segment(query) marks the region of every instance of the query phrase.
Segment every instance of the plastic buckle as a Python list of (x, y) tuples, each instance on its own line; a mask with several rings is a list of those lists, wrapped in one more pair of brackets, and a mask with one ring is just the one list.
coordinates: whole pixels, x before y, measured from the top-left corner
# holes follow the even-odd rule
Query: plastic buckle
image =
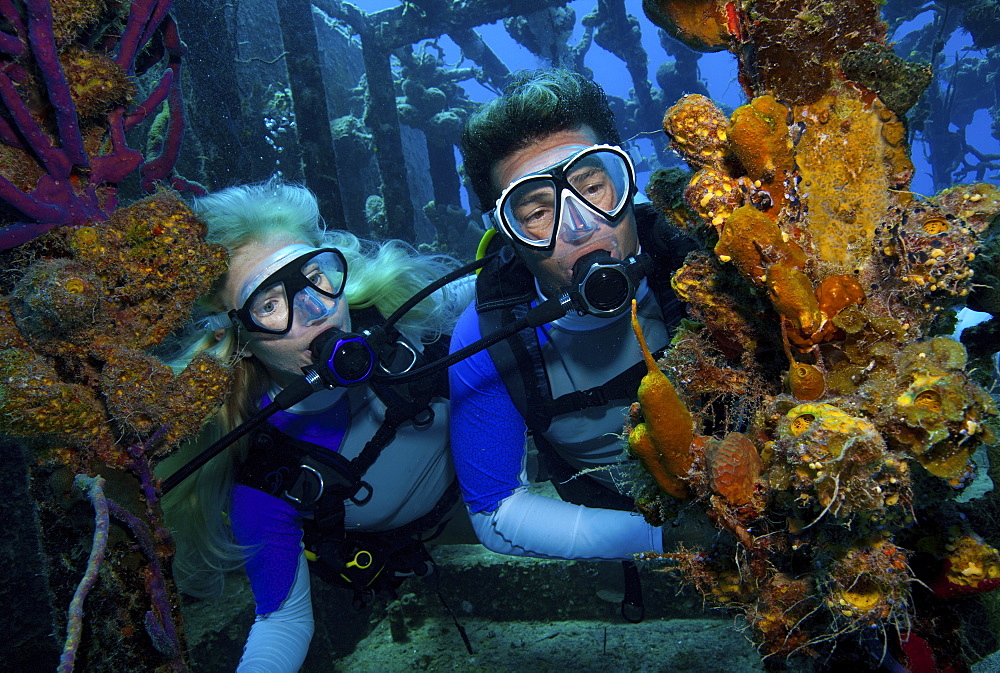
[[(358, 483), (358, 485), (353, 494), (349, 498), (351, 502), (358, 506), (362, 506), (368, 503), (372, 497), (373, 491), (371, 485), (366, 482), (362, 481)], [(366, 491), (363, 497), (359, 498), (357, 494), (362, 491)]]

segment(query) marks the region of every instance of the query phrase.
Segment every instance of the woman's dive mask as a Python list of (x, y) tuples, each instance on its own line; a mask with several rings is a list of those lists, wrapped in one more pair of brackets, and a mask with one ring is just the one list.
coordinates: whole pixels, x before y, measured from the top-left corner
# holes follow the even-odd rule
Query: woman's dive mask
[(265, 260), (262, 270), (241, 289), (239, 297), (240, 308), (210, 316), (201, 322), (206, 329), (220, 329), (233, 325), (249, 331), (277, 335), (289, 333), (296, 319), (304, 326), (335, 314), (346, 283), (347, 263), (342, 253), (336, 248), (314, 248), (300, 243), (282, 248)]

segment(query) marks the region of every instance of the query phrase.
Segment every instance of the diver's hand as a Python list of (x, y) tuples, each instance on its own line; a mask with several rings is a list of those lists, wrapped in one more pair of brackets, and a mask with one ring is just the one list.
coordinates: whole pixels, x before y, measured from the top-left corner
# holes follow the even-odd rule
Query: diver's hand
[(666, 522), (661, 528), (662, 541), (664, 554), (676, 551), (681, 543), (685, 549), (710, 549), (719, 531), (712, 523), (704, 510), (694, 506), (683, 510), (674, 520)]

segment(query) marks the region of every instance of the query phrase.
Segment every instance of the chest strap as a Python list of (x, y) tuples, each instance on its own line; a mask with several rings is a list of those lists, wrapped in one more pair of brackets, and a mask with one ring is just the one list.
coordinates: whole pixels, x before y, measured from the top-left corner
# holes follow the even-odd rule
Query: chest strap
[[(636, 397), (636, 392), (641, 381), (647, 371), (647, 367), (644, 361), (640, 361), (617, 375), (603, 384), (581, 391), (574, 391), (563, 395), (548, 402), (542, 402), (542, 411), (551, 419), (560, 415), (588, 408), (605, 406), (613, 402), (632, 402)], [(660, 357), (659, 353), (653, 357)]]
[[(490, 348), (490, 353), (495, 365), (510, 393), (512, 400), (531, 431), (536, 434), (547, 432), (555, 417), (589, 408), (602, 407), (614, 402), (627, 403), (634, 401), (638, 387), (647, 370), (645, 362), (641, 360), (604, 383), (581, 391), (572, 391), (553, 399), (538, 339), (535, 330), (524, 330), (515, 336)], [(499, 313), (515, 320), (518, 316), (518, 311), (527, 307), (519, 306)], [(663, 349), (654, 353), (654, 358), (662, 357)]]

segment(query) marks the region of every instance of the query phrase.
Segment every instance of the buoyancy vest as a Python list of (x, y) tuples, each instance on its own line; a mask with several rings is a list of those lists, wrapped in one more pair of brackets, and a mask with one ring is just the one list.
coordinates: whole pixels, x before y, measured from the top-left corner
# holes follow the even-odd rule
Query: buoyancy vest
[(249, 435), (247, 457), (237, 468), (236, 481), (285, 501), (295, 508), (303, 521), (304, 542), (311, 569), (323, 578), (349, 588), (369, 592), (396, 574), (413, 570), (405, 566), (426, 560), (422, 536), (437, 527), (458, 499), (453, 466), (448, 455), (448, 409), (444, 376), (430, 381), (421, 381), (405, 390), (374, 390), (368, 385), (345, 390), (348, 424), (338, 451), (293, 437), (267, 422)]
[[(550, 448), (577, 470), (612, 463), (620, 450), (619, 435), (625, 422), (621, 408), (634, 401), (638, 385), (646, 370), (626, 314), (609, 320), (597, 329), (588, 329), (584, 336), (574, 333), (572, 315), (545, 330), (543, 345), (536, 330), (526, 330), (489, 348), (489, 354), (515, 405), (542, 450)], [(646, 278), (647, 293), (638, 298), (639, 318), (651, 348), (664, 348), (685, 313), (670, 287), (670, 279), (696, 245), (662, 220), (650, 204), (635, 205), (636, 226), (642, 250), (654, 259), (654, 271)], [(534, 278), (507, 243), (478, 276), (476, 288), (476, 304), (481, 335), (486, 336), (523, 315), (538, 296)], [(593, 477), (613, 490), (614, 475), (597, 472)]]

